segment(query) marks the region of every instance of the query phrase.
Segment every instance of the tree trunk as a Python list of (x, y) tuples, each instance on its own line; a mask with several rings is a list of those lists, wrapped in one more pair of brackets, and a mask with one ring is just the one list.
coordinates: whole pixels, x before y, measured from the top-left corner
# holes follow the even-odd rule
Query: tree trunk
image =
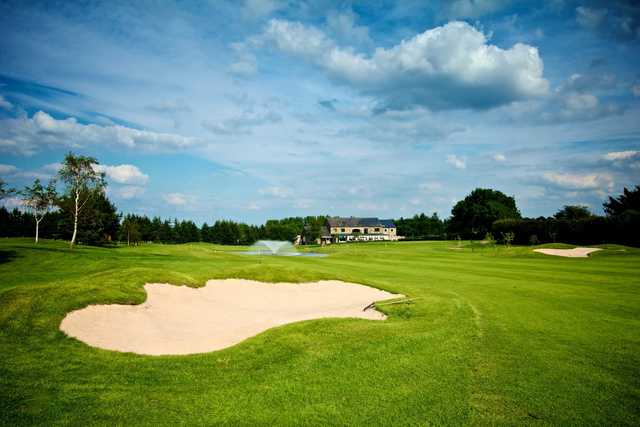
[(70, 243), (70, 247), (72, 248), (76, 241), (77, 231), (78, 222), (79, 202), (79, 198), (80, 194), (79, 190), (76, 190), (75, 204), (74, 223), (74, 228), (72, 238)]
[(130, 230), (127, 230), (127, 246), (130, 246)]
[(36, 222), (35, 239), (35, 243), (37, 244), (39, 240), (39, 224), (42, 219), (43, 218), (38, 219), (36, 216)]

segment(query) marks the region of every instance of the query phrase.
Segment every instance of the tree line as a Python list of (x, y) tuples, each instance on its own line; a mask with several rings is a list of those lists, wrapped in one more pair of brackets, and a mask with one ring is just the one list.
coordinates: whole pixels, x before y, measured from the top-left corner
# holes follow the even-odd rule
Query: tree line
[[(71, 247), (77, 242), (101, 246), (118, 240), (133, 246), (142, 242), (182, 243), (199, 241), (231, 245), (246, 245), (262, 239), (293, 241), (298, 238), (307, 243), (315, 242), (326, 222), (327, 216), (294, 217), (268, 220), (264, 225), (253, 225), (227, 220), (219, 220), (210, 225), (206, 222), (199, 227), (191, 220), (166, 219), (132, 214), (119, 214), (115, 205), (107, 198), (105, 176), (95, 167), (100, 163), (94, 158), (67, 153), (57, 176), (44, 185), (37, 178), (32, 185), (20, 190), (9, 188), (0, 178), (0, 200), (14, 194), (23, 201), (23, 209), (8, 210), (0, 207), (0, 237), (33, 236), (37, 244), (40, 237), (69, 240)], [(430, 216), (423, 214), (395, 220), (398, 235), (410, 240), (469, 239), (502, 240), (522, 244), (562, 241), (567, 243), (588, 244), (609, 242), (640, 245), (640, 185), (630, 190), (626, 188), (621, 196), (610, 198), (603, 204), (606, 216), (596, 216), (583, 206), (564, 206), (553, 217), (523, 218), (513, 197), (496, 190), (477, 188), (453, 207), (450, 218), (443, 220), (435, 213)], [(62, 183), (64, 189), (58, 194), (58, 183)]]

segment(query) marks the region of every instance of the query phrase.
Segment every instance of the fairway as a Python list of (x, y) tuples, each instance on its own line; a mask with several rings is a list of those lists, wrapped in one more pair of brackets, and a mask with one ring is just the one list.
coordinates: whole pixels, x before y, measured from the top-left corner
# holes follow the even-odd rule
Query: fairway
[[(336, 245), (318, 250), (329, 254), (326, 258), (237, 256), (243, 248), (200, 244), (68, 249), (65, 242), (44, 242), (36, 246), (27, 239), (4, 239), (0, 244), (0, 421), (3, 425), (64, 424), (367, 424), (587, 424), (639, 424), (640, 395), (640, 250), (610, 246), (582, 260), (534, 254), (529, 247), (457, 249), (452, 242), (383, 243)], [(95, 349), (66, 336), (57, 328), (67, 312), (93, 304), (136, 304), (144, 302), (143, 284), (159, 282), (200, 286), (212, 278), (242, 278), (273, 282), (296, 282), (334, 279), (365, 284), (417, 299), (408, 303), (378, 307), (390, 317), (384, 322), (356, 319), (326, 319), (300, 322), (271, 329), (223, 351), (186, 356), (146, 356)]]

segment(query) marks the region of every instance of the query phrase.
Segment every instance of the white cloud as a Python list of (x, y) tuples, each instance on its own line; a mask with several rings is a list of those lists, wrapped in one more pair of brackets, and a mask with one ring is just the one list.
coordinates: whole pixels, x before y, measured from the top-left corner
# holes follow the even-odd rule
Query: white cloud
[(12, 110), (13, 108), (13, 104), (8, 101), (1, 95), (0, 96), (0, 109), (8, 110)]
[(464, 159), (458, 157), (458, 156), (452, 154), (447, 156), (447, 163), (453, 166), (458, 169), (465, 169), (466, 167), (466, 163)]
[(115, 166), (105, 165), (96, 165), (95, 169), (100, 172), (104, 172), (108, 178), (119, 184), (135, 184), (142, 185), (146, 184), (149, 178), (146, 174), (142, 173), (138, 167), (128, 164), (123, 164)]
[(599, 174), (579, 174), (557, 173), (548, 172), (543, 175), (543, 177), (546, 181), (564, 189), (575, 190), (601, 190), (603, 189), (612, 190), (614, 183), (613, 177), (610, 175), (605, 173)]
[(370, 57), (356, 52), (351, 48), (340, 48), (319, 29), (291, 21), (272, 19), (261, 38), (254, 39), (254, 45), (267, 41), (283, 52), (300, 57), (321, 67), (332, 77), (344, 83), (351, 85), (364, 94), (376, 97), (381, 103), (380, 108), (399, 109), (422, 106), (434, 109), (463, 108), (489, 108), (519, 100), (540, 96), (548, 93), (548, 82), (543, 77), (543, 63), (535, 47), (519, 43), (506, 50), (488, 43), (487, 36), (465, 22), (453, 22), (423, 32), (388, 49), (379, 46)]
[(7, 198), (0, 200), (0, 205), (1, 205), (10, 210), (16, 208), (20, 208), (24, 206), (24, 201), (21, 199), (17, 197), (7, 197)]
[(118, 125), (104, 126), (92, 124), (85, 125), (80, 123), (73, 117), (59, 120), (42, 111), (38, 111), (31, 118), (27, 117), (11, 118), (0, 120), (0, 151), (26, 155), (31, 155), (37, 152), (42, 146), (57, 147), (70, 147), (75, 148), (93, 145), (122, 147), (123, 148), (149, 150), (173, 150), (193, 147), (198, 145), (202, 142), (195, 138), (172, 134), (140, 130)]
[(598, 106), (599, 102), (597, 97), (591, 94), (581, 93), (570, 93), (565, 97), (564, 102), (566, 107), (571, 110), (588, 110), (596, 108)]
[(145, 192), (145, 188), (140, 186), (132, 185), (124, 185), (126, 186), (121, 186), (117, 188), (108, 190), (113, 194), (118, 197), (125, 200), (134, 199), (140, 196)]
[(18, 169), (15, 166), (6, 164), (0, 164), (0, 175), (7, 175), (15, 173)]
[(630, 150), (625, 151), (615, 152), (610, 152), (608, 153), (604, 156), (606, 160), (615, 161), (621, 161), (631, 159), (636, 157), (640, 157), (640, 151)]
[(505, 154), (497, 153), (493, 155), (493, 159), (498, 162), (504, 162), (506, 161), (506, 157), (503, 155)]
[(273, 186), (269, 187), (258, 190), (260, 194), (267, 195), (278, 198), (287, 198), (292, 196), (293, 192), (291, 189), (285, 187)]
[(170, 193), (163, 195), (163, 200), (164, 198), (165, 202), (171, 205), (178, 206), (187, 204), (187, 196), (181, 193)]
[(356, 16), (352, 11), (340, 13), (332, 11), (327, 16), (327, 26), (329, 33), (341, 40), (357, 44), (369, 44), (372, 42), (370, 38), (368, 28), (364, 26), (359, 26), (355, 24)]

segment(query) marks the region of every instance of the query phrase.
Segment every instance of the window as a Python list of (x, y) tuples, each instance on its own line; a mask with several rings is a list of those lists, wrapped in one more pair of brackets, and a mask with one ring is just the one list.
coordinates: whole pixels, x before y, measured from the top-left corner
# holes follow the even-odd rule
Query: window
[(341, 232), (344, 233), (345, 232), (345, 228), (341, 228)]
[(369, 232), (368, 228), (365, 228), (364, 230), (364, 234), (368, 234)]
[(379, 232), (380, 230), (380, 228), (375, 228), (375, 232)]

